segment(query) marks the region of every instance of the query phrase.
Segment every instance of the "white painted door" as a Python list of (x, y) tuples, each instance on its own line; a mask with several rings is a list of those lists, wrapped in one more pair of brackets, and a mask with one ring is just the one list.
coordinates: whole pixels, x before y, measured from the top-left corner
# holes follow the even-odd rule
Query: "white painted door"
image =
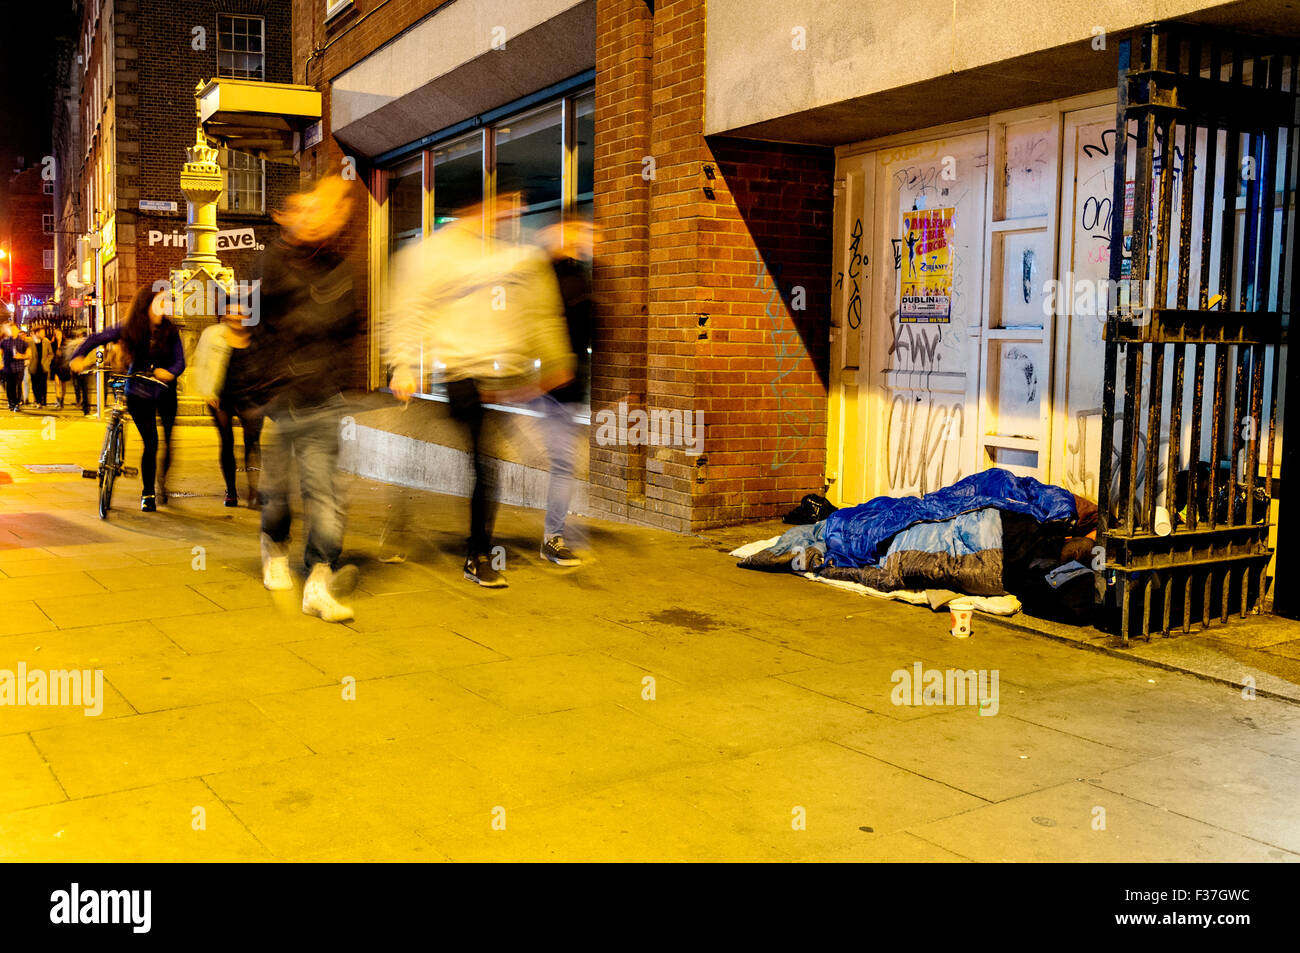
[[(866, 429), (868, 496), (922, 494), (940, 489), (973, 472), (976, 466), (976, 430), (982, 314), (982, 273), (985, 242), (985, 197), (988, 136), (984, 132), (877, 151), (871, 227), (875, 279), (863, 299), (864, 363), (869, 399), (863, 402), (857, 425)], [(925, 284), (930, 273), (942, 276), (926, 289), (940, 294), (902, 297), (905, 282)], [(946, 286), (950, 291), (946, 315), (939, 301)], [(945, 253), (951, 277), (942, 279)], [(916, 213), (933, 212), (928, 220)]]

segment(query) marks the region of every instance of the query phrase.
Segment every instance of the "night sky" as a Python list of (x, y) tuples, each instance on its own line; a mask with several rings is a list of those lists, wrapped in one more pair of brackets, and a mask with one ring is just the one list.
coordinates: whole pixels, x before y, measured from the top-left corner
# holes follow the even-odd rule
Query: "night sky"
[(47, 0), (21, 3), (9, 1), (3, 5), (3, 17), (0, 21), (0, 173), (0, 183), (5, 183), (14, 169), (17, 156), (23, 156), (28, 165), (36, 164), (50, 151), (55, 39), (61, 33), (74, 35), (80, 23), (72, 15), (70, 0)]

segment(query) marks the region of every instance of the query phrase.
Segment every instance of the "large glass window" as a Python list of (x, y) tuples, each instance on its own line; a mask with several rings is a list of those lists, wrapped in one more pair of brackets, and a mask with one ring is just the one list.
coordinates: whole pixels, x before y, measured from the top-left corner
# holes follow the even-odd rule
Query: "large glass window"
[(482, 201), (484, 190), (482, 133), (474, 132), (433, 149), (433, 230), (455, 221), (462, 210), (468, 206)]
[(594, 91), (590, 91), (576, 98), (574, 104), (575, 126), (574, 130), (577, 173), (575, 204), (575, 210), (579, 216), (589, 221), (593, 219), (594, 191), (594, 150), (595, 126)]
[(418, 157), (390, 172), (388, 183), (389, 229), (389, 249), (391, 253), (420, 238), (423, 233), (423, 212), (424, 198), (422, 157)]
[(531, 232), (559, 221), (563, 202), (563, 173), (565, 154), (563, 143), (563, 104), (556, 103), (500, 123), (495, 129), (496, 195), (504, 197), (519, 192), (515, 237), (526, 238)]
[[(372, 262), (372, 278), (380, 289), (387, 283), (390, 256), (428, 231), (434, 231), (456, 221), (466, 208), (494, 199), (501, 220), (495, 233), (510, 240), (529, 240), (535, 231), (569, 217), (592, 220), (594, 186), (594, 91), (588, 90), (522, 112), (437, 144), (384, 170), (388, 256)], [(383, 382), (384, 329), (380, 328), (374, 373)], [(422, 361), (420, 380), (428, 387), (427, 361)], [(442, 388), (434, 384), (431, 394), (437, 396)]]

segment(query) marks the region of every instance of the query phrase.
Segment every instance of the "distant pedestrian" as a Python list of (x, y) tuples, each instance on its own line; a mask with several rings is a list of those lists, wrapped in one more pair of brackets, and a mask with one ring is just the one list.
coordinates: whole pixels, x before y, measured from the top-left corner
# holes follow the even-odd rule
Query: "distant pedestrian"
[(65, 336), (61, 328), (51, 328), (52, 367), (51, 371), (56, 390), (56, 409), (63, 410), (67, 393), (67, 385), (72, 376), (68, 361), (69, 353), (66, 349)]
[[(126, 385), (127, 408), (141, 436), (143, 446), (140, 469), (142, 484), (141, 511), (155, 512), (157, 503), (167, 503), (166, 478), (171, 460), (171, 437), (177, 411), (176, 381), (186, 366), (180, 334), (170, 318), (173, 306), (170, 289), (156, 292), (146, 284), (135, 296), (125, 323), (87, 337), (75, 351), (72, 369), (76, 371), (86, 368), (85, 356), (99, 346), (119, 342), (123, 345), (129, 364), (127, 373), (153, 378), (146, 381), (132, 375)], [(159, 422), (163, 431), (162, 474), (158, 474)]]
[(73, 386), (73, 395), (74, 403), (81, 409), (83, 416), (90, 416), (90, 405), (88, 373), (73, 372), (71, 363), (76, 350), (89, 334), (86, 328), (78, 328), (63, 345), (64, 363), (70, 376)]
[(265, 399), (257, 384), (254, 356), (251, 352), (250, 316), (246, 307), (238, 302), (231, 302), (220, 322), (205, 329), (198, 342), (192, 376), (195, 391), (207, 404), (218, 430), (220, 442), (220, 462), (225, 485), (225, 507), (238, 506), (234, 444), (234, 419), (238, 417), (243, 436), (245, 473), (248, 485), (247, 504), (252, 508), (259, 504), (258, 487), (261, 464), (260, 442), (263, 425), (263, 406)]
[(53, 363), (52, 343), (44, 326), (33, 330), (29, 347), (29, 362), (33, 400), (37, 409), (43, 409), (47, 403), (49, 378)]
[(0, 336), (0, 349), (3, 359), (3, 375), (8, 407), (11, 412), (18, 412), (20, 407), (22, 378), (25, 370), (26, 343), (23, 339), (16, 324), (7, 321), (3, 327), (3, 336)]

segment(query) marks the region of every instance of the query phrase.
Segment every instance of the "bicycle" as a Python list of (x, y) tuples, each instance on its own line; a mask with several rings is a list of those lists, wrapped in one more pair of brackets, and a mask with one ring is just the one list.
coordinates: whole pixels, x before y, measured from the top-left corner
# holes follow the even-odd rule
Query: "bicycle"
[(110, 508), (114, 484), (118, 475), (130, 477), (138, 475), (138, 468), (124, 466), (126, 438), (125, 419), (128, 413), (126, 404), (125, 389), (129, 379), (136, 378), (156, 383), (156, 378), (142, 374), (113, 375), (103, 364), (105, 353), (102, 347), (96, 350), (93, 372), (105, 374), (114, 399), (109, 412), (105, 435), (97, 470), (83, 469), (82, 475), (86, 478), (98, 478), (99, 484), (98, 503), (98, 514), (101, 519), (107, 519)]

